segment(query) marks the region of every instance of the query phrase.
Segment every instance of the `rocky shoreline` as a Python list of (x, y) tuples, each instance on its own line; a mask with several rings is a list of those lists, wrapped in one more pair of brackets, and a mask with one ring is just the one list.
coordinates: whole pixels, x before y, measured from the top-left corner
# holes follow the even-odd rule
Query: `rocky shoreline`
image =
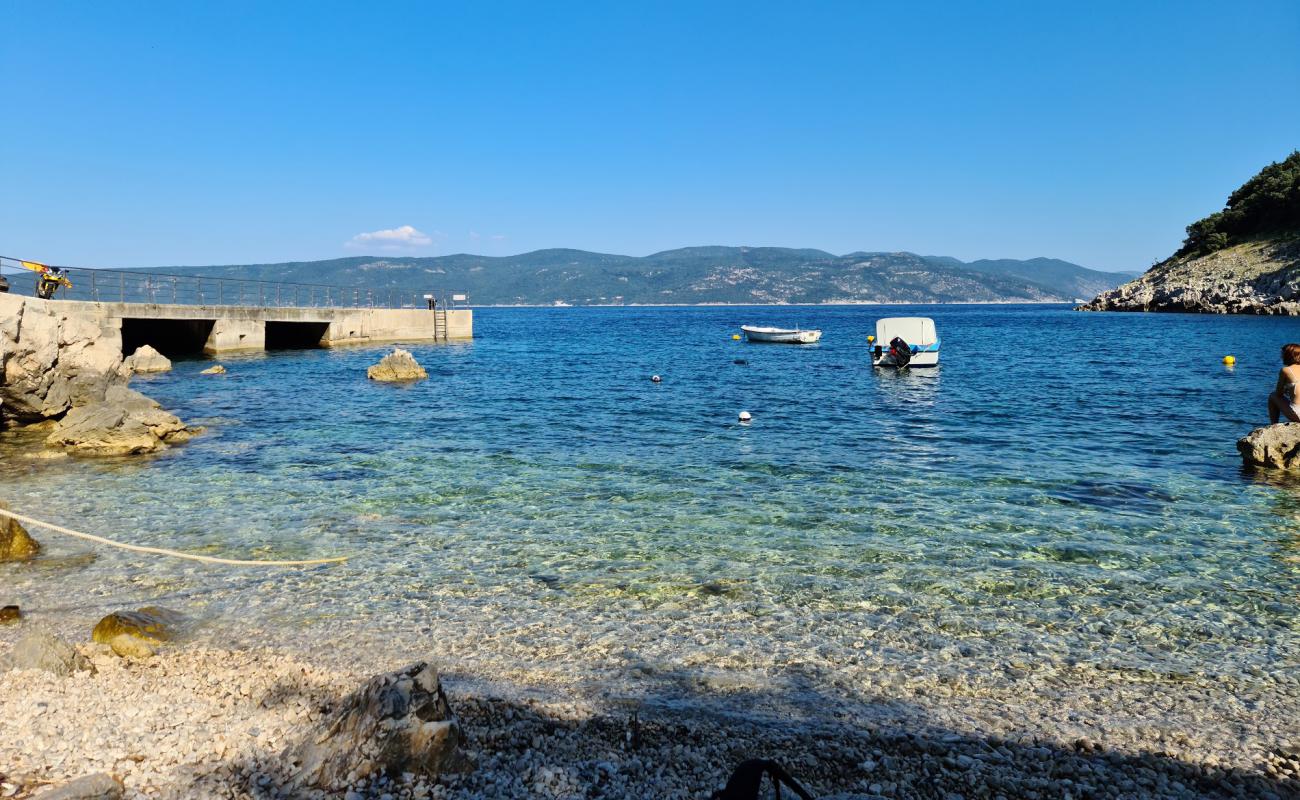
[(1300, 239), (1251, 241), (1202, 256), (1173, 257), (1159, 264), (1137, 279), (1100, 295), (1075, 309), (1085, 311), (1140, 311), (1300, 316)]
[(120, 456), (153, 453), (188, 440), (200, 430), (190, 427), (149, 398), (127, 387), (133, 373), (164, 371), (171, 363), (151, 348), (123, 359), (121, 329), (102, 326), (68, 309), (65, 303), (0, 294), (0, 429), (22, 427), (45, 435), (44, 444), (58, 452), (86, 456)]
[[(827, 695), (816, 713), (772, 714), (769, 697), (722, 689), (691, 702), (628, 701), (584, 693), (537, 676), (521, 684), (463, 672), (443, 675), (448, 701), (458, 719), (470, 768), (431, 781), (409, 773), (352, 780), (336, 793), (291, 789), (294, 766), (285, 754), (320, 731), (333, 710), (377, 669), (395, 669), (407, 660), (352, 654), (351, 660), (268, 649), (177, 645), (144, 659), (118, 657), (105, 644), (76, 645), (91, 668), (62, 677), (45, 671), (13, 670), (1, 673), (0, 796), (25, 798), (83, 775), (104, 772), (122, 779), (126, 798), (224, 797), (471, 798), (705, 798), (723, 783), (733, 766), (752, 756), (777, 759), (819, 798), (1121, 798), (1294, 797), (1300, 794), (1300, 742), (1294, 741), (1297, 683), (1245, 686), (1215, 679), (1077, 674), (1004, 694), (944, 696), (940, 686), (878, 687), (867, 704), (842, 703)], [(8, 657), (16, 634), (0, 630), (0, 657)]]

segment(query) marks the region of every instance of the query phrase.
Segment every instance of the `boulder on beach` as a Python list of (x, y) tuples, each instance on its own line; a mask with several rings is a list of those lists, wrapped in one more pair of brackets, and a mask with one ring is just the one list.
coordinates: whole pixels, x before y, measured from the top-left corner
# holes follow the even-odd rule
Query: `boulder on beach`
[(43, 631), (36, 631), (26, 635), (17, 642), (9, 656), (8, 668), (19, 670), (44, 670), (60, 676), (66, 676), (76, 671), (93, 669), (91, 663), (69, 643), (58, 637)]
[(297, 767), (292, 780), (298, 786), (333, 792), (372, 775), (409, 773), (435, 781), (442, 774), (467, 770), (471, 764), (461, 750), (460, 725), (450, 709), (436, 670), (426, 663), (419, 662), (397, 671), (375, 676), (342, 703), (317, 732), (284, 754)]
[(141, 374), (165, 372), (172, 370), (172, 362), (153, 347), (147, 344), (141, 346), (131, 355), (123, 361), (123, 370), (128, 374)]
[(227, 371), (223, 365), (218, 364), (200, 372), (201, 375), (214, 375), (225, 374)]
[(92, 641), (99, 643), (108, 644), (120, 655), (127, 654), (119, 650), (127, 650), (129, 645), (120, 641), (116, 647), (112, 643), (121, 636), (152, 646), (177, 639), (184, 619), (181, 614), (164, 608), (151, 606), (131, 611), (119, 611), (107, 615), (97, 623), (92, 632)]
[[(0, 562), (28, 560), (38, 555), (41, 550), (41, 545), (34, 539), (30, 535), (22, 525), (10, 517), (0, 516)], [(8, 505), (0, 501), (0, 509), (8, 510)]]
[(59, 423), (45, 441), (48, 446), (64, 449), (73, 455), (96, 456), (117, 456), (158, 452), (168, 445), (187, 441), (198, 430), (189, 428), (175, 416), (165, 411), (155, 400), (119, 384), (108, 389), (103, 402), (73, 408)]
[(34, 800), (122, 800), (125, 790), (123, 783), (116, 778), (105, 773), (95, 773), (71, 781), (60, 786), (49, 789), (35, 796)]
[(1281, 469), (1300, 469), (1300, 423), (1284, 423), (1258, 428), (1236, 442), (1245, 466)]
[(376, 364), (367, 369), (367, 377), (372, 380), (388, 382), (400, 382), (424, 379), (428, 377), (427, 373), (423, 367), (416, 361), (411, 353), (402, 349), (396, 349), (391, 353), (385, 356)]

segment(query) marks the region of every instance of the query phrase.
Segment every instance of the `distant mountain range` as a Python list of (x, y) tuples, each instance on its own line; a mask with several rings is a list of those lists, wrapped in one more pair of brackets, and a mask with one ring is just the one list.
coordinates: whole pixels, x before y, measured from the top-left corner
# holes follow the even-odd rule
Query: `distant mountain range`
[(156, 272), (199, 272), (206, 277), (326, 284), (351, 287), (425, 289), (466, 292), (475, 305), (722, 304), (1000, 302), (1065, 302), (1095, 295), (1130, 280), (1136, 273), (1100, 272), (1055, 259), (961, 261), (953, 258), (899, 253), (856, 252), (840, 256), (814, 249), (710, 246), (675, 249), (643, 257), (606, 254), (569, 249), (547, 249), (502, 258), (463, 254), (429, 257), (353, 257), (319, 261), (270, 264), (150, 268)]

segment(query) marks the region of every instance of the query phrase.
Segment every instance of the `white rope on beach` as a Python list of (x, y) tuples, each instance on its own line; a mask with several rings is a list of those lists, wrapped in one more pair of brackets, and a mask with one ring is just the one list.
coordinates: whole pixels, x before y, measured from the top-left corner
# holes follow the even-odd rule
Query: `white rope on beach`
[(38, 527), (68, 536), (135, 552), (167, 556), (206, 563), (242, 566), (263, 566), (274, 567), (303, 566), (345, 562), (349, 558), (345, 556), (305, 560), (241, 560), (191, 554), (163, 548), (128, 544), (98, 536), (69, 529), (52, 523), (46, 522), (0, 508), (0, 516), (11, 518), (23, 524)]

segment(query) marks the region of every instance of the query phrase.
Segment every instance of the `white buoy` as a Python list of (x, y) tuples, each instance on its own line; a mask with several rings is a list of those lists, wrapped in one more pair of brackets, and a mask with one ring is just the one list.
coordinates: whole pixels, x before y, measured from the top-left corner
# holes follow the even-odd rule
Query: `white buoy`
[(651, 381), (655, 383), (660, 383), (662, 379), (661, 378), (658, 374), (656, 374), (651, 376)]
[(743, 423), (750, 422), (752, 418), (750, 412), (741, 410), (739, 413), (739, 421)]

